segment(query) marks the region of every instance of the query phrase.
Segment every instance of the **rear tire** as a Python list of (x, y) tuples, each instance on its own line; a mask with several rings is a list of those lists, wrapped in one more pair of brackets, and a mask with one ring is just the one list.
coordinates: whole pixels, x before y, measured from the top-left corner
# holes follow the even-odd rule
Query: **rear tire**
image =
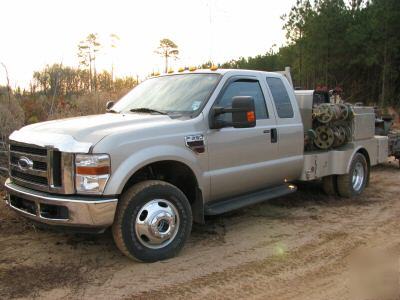
[(365, 156), (360, 153), (356, 153), (353, 158), (351, 164), (350, 169), (348, 174), (340, 175), (337, 176), (337, 186), (339, 195), (343, 197), (348, 198), (361, 194), (364, 190), (368, 182), (369, 174), (369, 167), (366, 160)]
[(118, 248), (127, 256), (133, 259), (145, 262), (153, 262), (173, 257), (180, 251), (190, 234), (192, 226), (192, 215), (189, 202), (183, 192), (176, 187), (164, 181), (153, 180), (149, 180), (135, 184), (124, 192), (121, 197), (118, 204), (116, 215), (112, 229), (114, 240)]
[(337, 196), (337, 176), (335, 175), (329, 175), (331, 176), (326, 176), (322, 178), (322, 188), (326, 195), (331, 196)]

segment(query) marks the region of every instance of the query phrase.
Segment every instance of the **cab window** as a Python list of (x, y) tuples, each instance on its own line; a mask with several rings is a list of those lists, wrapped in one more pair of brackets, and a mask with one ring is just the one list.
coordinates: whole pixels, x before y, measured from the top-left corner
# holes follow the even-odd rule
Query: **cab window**
[(272, 95), (272, 96), (279, 118), (293, 118), (294, 114), (291, 102), (285, 86), (280, 78), (271, 77), (267, 77), (266, 80)]
[[(264, 96), (258, 81), (254, 80), (243, 79), (239, 79), (229, 84), (218, 101), (216, 105), (223, 107), (230, 107), (232, 104), (232, 98), (236, 96), (250, 96), (254, 98), (254, 100), (256, 111), (256, 119), (268, 119), (268, 114)], [(228, 122), (232, 121), (232, 114), (224, 114), (220, 116), (221, 120)]]

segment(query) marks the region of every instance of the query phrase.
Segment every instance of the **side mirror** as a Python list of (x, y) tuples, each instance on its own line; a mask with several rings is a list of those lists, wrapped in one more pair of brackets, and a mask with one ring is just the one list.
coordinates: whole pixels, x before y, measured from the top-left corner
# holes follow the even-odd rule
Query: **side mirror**
[(232, 98), (232, 109), (234, 110), (232, 113), (232, 122), (234, 128), (241, 128), (256, 127), (256, 120), (255, 109), (254, 98), (250, 96), (237, 96)]
[[(256, 120), (255, 109), (254, 98), (250, 96), (237, 96), (232, 98), (232, 108), (214, 107), (212, 113), (212, 120), (211, 129), (217, 129), (225, 127), (244, 128), (256, 127)], [(232, 122), (228, 122), (222, 121), (217, 119), (217, 115), (218, 116), (227, 113), (232, 113)]]
[(115, 103), (114, 101), (107, 101), (106, 106), (106, 110), (110, 110), (113, 106)]

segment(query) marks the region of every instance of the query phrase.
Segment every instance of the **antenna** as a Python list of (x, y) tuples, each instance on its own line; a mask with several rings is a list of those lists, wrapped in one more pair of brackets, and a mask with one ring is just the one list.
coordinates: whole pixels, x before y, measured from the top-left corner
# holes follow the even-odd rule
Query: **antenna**
[(208, 6), (209, 12), (209, 31), (210, 29), (209, 38), (209, 60), (212, 65), (213, 61), (212, 59), (213, 55), (213, 11), (212, 2), (209, 1), (205, 4)]

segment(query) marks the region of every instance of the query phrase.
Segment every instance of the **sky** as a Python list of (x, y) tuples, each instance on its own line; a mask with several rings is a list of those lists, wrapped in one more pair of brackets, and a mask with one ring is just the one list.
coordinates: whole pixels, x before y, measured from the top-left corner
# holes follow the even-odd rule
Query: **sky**
[[(177, 44), (180, 52), (179, 59), (171, 62), (173, 68), (196, 65), (211, 60), (216, 63), (220, 63), (243, 56), (252, 56), (265, 53), (274, 45), (280, 46), (285, 44), (285, 34), (282, 29), (283, 23), (280, 17), (295, 4), (295, 0), (161, 0), (106, 0), (34, 0), (2, 0), (0, 18), (0, 62), (7, 66), (12, 88), (18, 86), (27, 87), (35, 70), (40, 70), (47, 64), (60, 63), (78, 68), (77, 45), (90, 33), (97, 33), (103, 46), (96, 61), (97, 69), (110, 69), (113, 64), (116, 76), (138, 76), (142, 78), (154, 71), (163, 71), (163, 60), (154, 52), (162, 38), (169, 38)], [(109, 36), (113, 33), (120, 37), (116, 49), (111, 49)], [(4, 69), (0, 67), (0, 86), (7, 82)]]

